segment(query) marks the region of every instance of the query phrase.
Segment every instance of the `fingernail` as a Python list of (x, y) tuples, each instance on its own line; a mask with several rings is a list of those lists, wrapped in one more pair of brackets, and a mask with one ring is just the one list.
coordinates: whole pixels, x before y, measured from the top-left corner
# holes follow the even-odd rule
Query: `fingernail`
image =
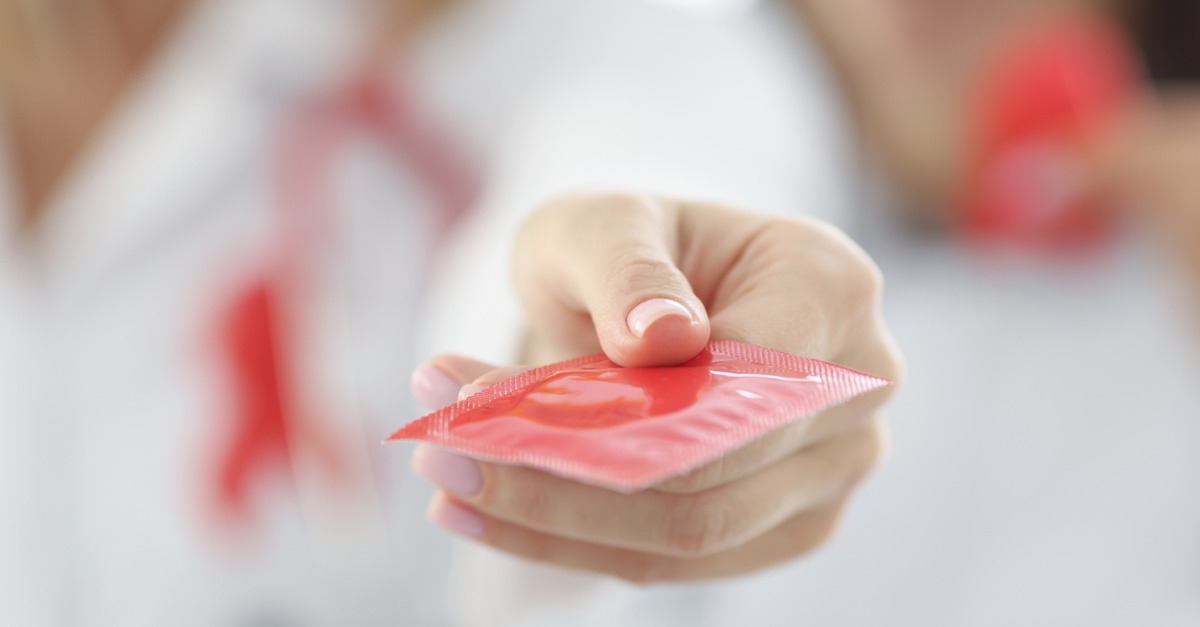
[(460, 385), (450, 375), (430, 363), (426, 363), (417, 368), (413, 373), (412, 382), (413, 394), (422, 405), (430, 409), (438, 409), (454, 403), (458, 397)]
[(483, 483), (482, 471), (478, 463), (472, 459), (445, 451), (431, 446), (419, 446), (414, 455), (413, 467), (416, 474), (430, 481), (441, 488), (458, 495), (467, 496), (475, 495), (482, 489)]
[(469, 384), (462, 387), (458, 392), (458, 400), (463, 400), (472, 396), (486, 389), (488, 386), (473, 384)]
[(637, 337), (642, 338), (651, 325), (668, 316), (682, 316), (693, 323), (697, 322), (696, 317), (690, 309), (677, 301), (660, 298), (648, 300), (640, 304), (630, 311), (627, 318), (627, 325), (630, 331)]
[(485, 519), (481, 514), (467, 507), (457, 503), (439, 494), (431, 502), (427, 515), (430, 520), (447, 531), (459, 535), (470, 537), (479, 537), (483, 535), (486, 527)]

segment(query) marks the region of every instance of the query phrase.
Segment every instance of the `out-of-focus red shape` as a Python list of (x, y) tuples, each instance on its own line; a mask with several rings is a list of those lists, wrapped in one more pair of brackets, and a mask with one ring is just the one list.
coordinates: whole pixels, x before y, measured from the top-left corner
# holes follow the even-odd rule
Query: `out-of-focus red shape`
[(322, 465), (329, 476), (338, 479), (345, 476), (346, 468), (338, 450), (327, 441), (314, 426), (303, 421), (289, 402), (283, 367), (288, 356), (279, 334), (281, 309), (277, 286), (264, 279), (251, 284), (231, 306), (224, 322), (223, 334), (224, 346), (235, 384), (235, 423), (237, 427), (229, 446), (218, 463), (218, 492), (222, 513), (244, 520), (250, 517), (249, 494), (253, 478), (278, 470), (286, 473), (290, 467), (292, 446), (304, 448)]
[(283, 402), (277, 353), (277, 341), (272, 320), (276, 303), (270, 285), (264, 281), (251, 286), (232, 304), (223, 329), (225, 346), (236, 387), (235, 419), (238, 429), (227, 451), (219, 463), (219, 495), (221, 503), (228, 510), (244, 513), (249, 481), (254, 472), (267, 465), (286, 464), (288, 457), (288, 428)]
[(1116, 25), (1094, 15), (1073, 15), (1042, 23), (1013, 37), (983, 73), (973, 112), (974, 149), (962, 200), (962, 226), (967, 237), (980, 243), (995, 242), (1048, 251), (1097, 248), (1108, 241), (1113, 229), (1102, 199), (1090, 196), (1086, 190), (1083, 153), (1088, 142), (1126, 111), (1140, 90), (1141, 79), (1134, 49)]
[(528, 371), (495, 385), (467, 399), (419, 419), (396, 432), (391, 438), (421, 440), (471, 456), (499, 463), (524, 465), (616, 491), (633, 492), (695, 468), (793, 421), (800, 420), (872, 390), (889, 385), (888, 381), (832, 364), (734, 341), (715, 341), (689, 362), (670, 368), (621, 368), (602, 355), (579, 358)]
[(372, 130), (376, 139), (384, 144), (404, 165), (413, 170), (436, 201), (436, 235), (441, 238), (465, 215), (477, 194), (478, 182), (454, 144), (434, 120), (417, 106), (410, 94), (379, 78), (383, 72), (367, 74), (367, 79), (358, 81), (346, 93), (342, 105), (352, 112), (361, 127)]
[(347, 475), (342, 453), (310, 422), (304, 420), (291, 386), (292, 362), (289, 298), (306, 287), (315, 252), (337, 223), (330, 178), (340, 152), (350, 138), (366, 136), (386, 147), (399, 166), (411, 169), (435, 200), (433, 220), (438, 238), (445, 235), (465, 213), (476, 193), (476, 181), (453, 144), (393, 79), (386, 67), (368, 67), (333, 96), (305, 104), (286, 125), (277, 150), (275, 193), (279, 231), (266, 268), (251, 277), (233, 300), (222, 321), (223, 347), (234, 384), (234, 431), (227, 449), (214, 461), (220, 515), (248, 520), (252, 511), (248, 488), (256, 477), (290, 470), (294, 446), (309, 451), (335, 481)]

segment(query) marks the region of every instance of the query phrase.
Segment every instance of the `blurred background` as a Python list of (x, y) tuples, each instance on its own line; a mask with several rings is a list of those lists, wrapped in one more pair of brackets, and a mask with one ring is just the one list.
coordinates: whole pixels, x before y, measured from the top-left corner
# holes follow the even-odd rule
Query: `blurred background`
[[(1200, 625), (1200, 339), (1195, 332), (1200, 271), (1200, 7), (1184, 0), (0, 0), (0, 624), (9, 625), (1057, 625)], [(412, 367), (436, 353), (457, 352), (500, 363), (513, 362), (523, 323), (505, 272), (508, 249), (520, 218), (552, 195), (582, 189), (631, 189), (716, 201), (746, 210), (824, 218), (843, 228), (876, 258), (887, 280), (886, 317), (909, 363), (909, 382), (890, 408), (891, 459), (859, 495), (839, 537), (814, 557), (729, 583), (645, 588), (531, 564), (450, 540), (422, 518), (431, 491), (409, 471), (410, 447), (378, 442), (421, 412), (407, 390)]]

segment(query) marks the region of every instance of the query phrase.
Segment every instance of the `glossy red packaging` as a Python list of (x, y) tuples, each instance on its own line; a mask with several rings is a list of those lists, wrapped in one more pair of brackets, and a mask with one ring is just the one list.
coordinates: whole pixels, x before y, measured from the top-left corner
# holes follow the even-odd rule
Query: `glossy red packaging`
[(420, 440), (481, 460), (531, 467), (575, 480), (622, 492), (634, 492), (692, 470), (789, 423), (806, 418), (872, 390), (889, 385), (888, 381), (832, 364), (734, 341), (714, 341), (699, 355), (681, 366), (666, 368), (621, 368), (602, 355), (583, 357), (531, 370), (495, 385), (471, 397), (419, 419), (396, 432), (388, 440)]

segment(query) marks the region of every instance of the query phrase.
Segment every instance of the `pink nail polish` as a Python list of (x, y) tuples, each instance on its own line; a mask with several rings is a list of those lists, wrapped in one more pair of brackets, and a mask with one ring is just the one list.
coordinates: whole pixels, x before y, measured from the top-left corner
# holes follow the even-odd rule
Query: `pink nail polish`
[(420, 446), (414, 454), (413, 467), (416, 474), (430, 481), (439, 487), (452, 493), (463, 496), (471, 496), (477, 494), (483, 487), (482, 471), (478, 463), (472, 459), (458, 455), (430, 446)]
[(420, 403), (430, 409), (437, 409), (452, 404), (457, 400), (460, 386), (450, 375), (430, 363), (421, 365), (413, 374), (412, 381), (413, 394)]
[(458, 400), (463, 400), (472, 396), (486, 389), (488, 386), (473, 384), (468, 384), (459, 389), (457, 396)]
[(428, 513), (428, 518), (437, 525), (450, 532), (458, 535), (475, 538), (483, 535), (486, 529), (486, 521), (481, 514), (465, 506), (455, 502), (440, 494), (431, 501)]
[(686, 306), (676, 301), (660, 298), (645, 301), (631, 310), (627, 317), (627, 325), (632, 334), (639, 338), (643, 337), (650, 326), (662, 319), (671, 316), (682, 317), (695, 324), (697, 320), (695, 314)]

